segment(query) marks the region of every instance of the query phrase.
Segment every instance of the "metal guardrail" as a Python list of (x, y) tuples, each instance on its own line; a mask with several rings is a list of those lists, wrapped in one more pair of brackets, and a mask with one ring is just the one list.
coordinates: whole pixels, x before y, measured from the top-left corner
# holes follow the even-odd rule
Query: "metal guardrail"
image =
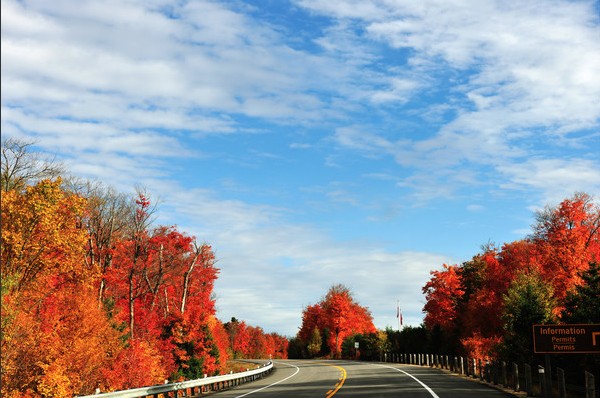
[(156, 397), (162, 394), (165, 398), (169, 392), (175, 392), (176, 397), (178, 391), (189, 390), (193, 393), (195, 389), (201, 389), (207, 387), (211, 390), (217, 390), (259, 378), (272, 371), (274, 364), (270, 361), (259, 368), (243, 372), (236, 373), (180, 382), (126, 390), (77, 397), (80, 398), (136, 398), (152, 396)]

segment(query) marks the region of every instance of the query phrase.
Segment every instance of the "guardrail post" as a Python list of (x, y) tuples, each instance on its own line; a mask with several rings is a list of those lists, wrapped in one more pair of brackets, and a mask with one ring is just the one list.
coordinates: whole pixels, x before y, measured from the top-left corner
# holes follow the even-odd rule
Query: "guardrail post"
[(595, 398), (595, 381), (594, 376), (593, 374), (586, 371), (585, 372), (586, 393), (586, 398)]
[(533, 395), (533, 386), (532, 373), (531, 366), (528, 364), (524, 364), (525, 376), (525, 389), (528, 397)]
[(545, 379), (545, 368), (540, 365), (538, 365), (538, 370), (540, 387), (541, 395), (542, 397), (547, 398), (546, 386)]
[(557, 368), (558, 388), (558, 390), (559, 398), (566, 398), (566, 388), (565, 383), (564, 370), (560, 368)]
[(501, 369), (502, 376), (501, 374), (502, 380), (502, 384), (504, 387), (508, 387), (508, 386), (507, 365), (505, 361), (502, 361), (501, 364), (502, 368)]
[(512, 365), (513, 386), (513, 390), (517, 393), (520, 389), (519, 380), (519, 375), (518, 366), (517, 364), (513, 362)]

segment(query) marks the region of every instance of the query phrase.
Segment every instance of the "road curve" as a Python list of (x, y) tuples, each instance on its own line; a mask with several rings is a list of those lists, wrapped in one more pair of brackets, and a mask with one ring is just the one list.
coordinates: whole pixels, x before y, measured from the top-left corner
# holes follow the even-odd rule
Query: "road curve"
[(268, 398), (283, 397), (306, 398), (357, 398), (362, 397), (375, 398), (379, 397), (436, 398), (499, 398), (512, 396), (482, 384), (444, 372), (440, 369), (397, 364), (343, 361), (307, 360), (276, 360), (273, 373), (265, 378), (214, 394), (219, 398)]

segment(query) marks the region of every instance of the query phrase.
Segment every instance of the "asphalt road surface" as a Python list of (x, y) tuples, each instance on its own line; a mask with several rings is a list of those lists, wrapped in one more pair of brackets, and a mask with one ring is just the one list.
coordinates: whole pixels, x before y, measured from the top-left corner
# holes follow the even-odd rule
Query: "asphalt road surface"
[(275, 360), (275, 371), (265, 378), (214, 394), (217, 398), (273, 398), (277, 397), (312, 398), (404, 397), (417, 398), (491, 398), (510, 397), (510, 395), (474, 381), (447, 373), (439, 369), (399, 364), (311, 360)]

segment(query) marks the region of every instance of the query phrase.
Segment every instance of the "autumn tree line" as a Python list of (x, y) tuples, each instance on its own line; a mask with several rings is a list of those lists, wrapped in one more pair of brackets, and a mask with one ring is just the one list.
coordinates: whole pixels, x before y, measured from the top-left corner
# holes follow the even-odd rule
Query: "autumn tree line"
[(600, 323), (600, 208), (589, 194), (578, 193), (554, 207), (547, 207), (537, 213), (531, 236), (500, 246), (488, 245), (478, 254), (460, 265), (444, 265), (442, 269), (431, 272), (431, 278), (423, 289), (426, 299), (424, 325), (436, 338), (439, 349), (448, 353), (457, 353), (484, 360), (503, 360), (530, 363), (534, 361), (532, 329), (533, 324), (581, 324)]
[(287, 358), (287, 338), (235, 319), (225, 323), (216, 318), (213, 287), (219, 272), (212, 247), (178, 230), (176, 226), (154, 226), (157, 208), (143, 189), (136, 189), (135, 195), (121, 193), (99, 182), (85, 181), (67, 177), (63, 167), (33, 151), (31, 143), (10, 139), (2, 142), (1, 187), (1, 337), (2, 397), (63, 397), (124, 389), (229, 372), (227, 361), (234, 358)]
[[(484, 245), (481, 252), (462, 264), (444, 265), (439, 270), (431, 271), (431, 278), (422, 289), (426, 300), (423, 310), (425, 314), (423, 325), (404, 327), (401, 331), (389, 329), (376, 331), (370, 313), (355, 302), (349, 290), (341, 285), (333, 286), (321, 302), (306, 307), (303, 313), (302, 326), (297, 336), (290, 340), (289, 356), (299, 358), (324, 357), (338, 357), (380, 360), (384, 352), (403, 353), (429, 353), (462, 355), (488, 362), (502, 360), (533, 364), (538, 358), (533, 353), (532, 324), (600, 323), (600, 207), (589, 194), (578, 193), (555, 206), (537, 212), (531, 235), (526, 238), (497, 247), (493, 244)], [(600, 359), (596, 356), (571, 356), (568, 362), (597, 372), (600, 368)], [(360, 348), (356, 351), (355, 342)]]

